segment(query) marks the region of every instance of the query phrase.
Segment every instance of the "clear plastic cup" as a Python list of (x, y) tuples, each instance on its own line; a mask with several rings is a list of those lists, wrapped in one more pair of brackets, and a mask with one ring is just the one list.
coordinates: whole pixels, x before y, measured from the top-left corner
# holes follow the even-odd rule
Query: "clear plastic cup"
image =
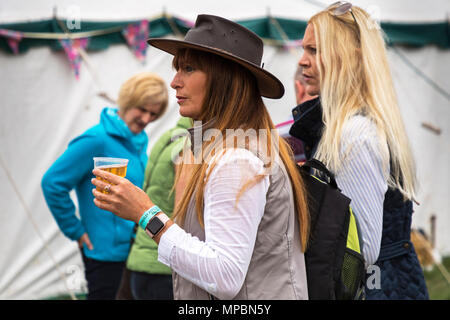
[[(124, 177), (126, 176), (127, 167), (129, 160), (121, 158), (103, 157), (94, 157), (94, 167), (103, 170), (107, 171), (119, 176)], [(112, 183), (98, 176), (97, 178), (110, 184)], [(107, 194), (108, 192), (97, 187), (97, 190)]]

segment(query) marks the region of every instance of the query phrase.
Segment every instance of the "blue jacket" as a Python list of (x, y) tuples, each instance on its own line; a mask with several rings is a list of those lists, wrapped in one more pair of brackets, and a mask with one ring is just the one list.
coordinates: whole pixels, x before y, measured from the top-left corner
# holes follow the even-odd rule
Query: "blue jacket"
[[(59, 227), (66, 237), (72, 240), (78, 240), (86, 231), (94, 247), (91, 251), (84, 246), (83, 250), (85, 255), (90, 258), (102, 261), (126, 261), (129, 250), (130, 241), (134, 235), (133, 231), (134, 223), (120, 218), (109, 212), (98, 208), (94, 205), (92, 190), (95, 186), (90, 182), (93, 177), (92, 171), (94, 166), (93, 157), (113, 157), (129, 159), (126, 177), (134, 184), (141, 187), (143, 183), (147, 154), (148, 137), (144, 131), (136, 135), (131, 132), (126, 124), (117, 114), (117, 109), (105, 108), (101, 112), (100, 123), (92, 127), (71, 141), (65, 151), (53, 164), (44, 175), (41, 184), (46, 202)], [(72, 189), (76, 191), (80, 218), (76, 216), (74, 203), (69, 194)]]

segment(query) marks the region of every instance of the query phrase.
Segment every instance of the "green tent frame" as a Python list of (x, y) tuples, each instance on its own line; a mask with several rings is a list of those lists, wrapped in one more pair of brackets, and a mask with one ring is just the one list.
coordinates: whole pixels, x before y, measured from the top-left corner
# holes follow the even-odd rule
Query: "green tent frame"
[[(387, 37), (387, 45), (404, 45), (414, 47), (419, 47), (427, 45), (434, 45), (446, 49), (450, 48), (450, 28), (448, 22), (415, 24), (409, 23), (393, 23), (381, 22), (380, 25)], [(0, 24), (0, 29), (23, 32), (25, 34), (19, 45), (19, 53), (23, 53), (33, 47), (48, 46), (56, 51), (63, 50), (57, 38), (68, 38), (62, 26), (71, 21), (50, 19), (41, 21), (9, 24)], [(238, 21), (238, 23), (248, 28), (260, 36), (267, 43), (282, 46), (291, 41), (300, 40), (303, 36), (307, 21), (270, 17)], [(106, 50), (110, 45), (127, 43), (120, 32), (130, 24), (140, 22), (137, 20), (131, 21), (107, 22), (80, 21), (80, 29), (71, 32), (71, 37), (78, 37), (88, 35), (90, 39), (87, 51)], [(150, 37), (163, 37), (170, 34), (182, 36), (189, 30), (190, 24), (183, 19), (165, 14), (149, 20)], [(4, 52), (13, 53), (5, 37), (0, 37), (0, 47)]]

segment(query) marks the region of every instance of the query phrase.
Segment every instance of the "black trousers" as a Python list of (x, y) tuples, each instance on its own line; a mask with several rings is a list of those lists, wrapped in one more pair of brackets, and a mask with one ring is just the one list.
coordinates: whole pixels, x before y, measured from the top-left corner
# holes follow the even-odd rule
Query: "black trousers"
[(82, 257), (85, 269), (85, 275), (88, 286), (88, 291), (87, 300), (114, 300), (121, 280), (123, 270), (125, 266), (125, 262), (117, 262), (101, 261), (89, 258), (85, 256), (82, 250), (81, 251)]
[(173, 300), (173, 296), (172, 277), (171, 275), (149, 274), (144, 272), (140, 272), (130, 271), (130, 287), (132, 295), (135, 300)]

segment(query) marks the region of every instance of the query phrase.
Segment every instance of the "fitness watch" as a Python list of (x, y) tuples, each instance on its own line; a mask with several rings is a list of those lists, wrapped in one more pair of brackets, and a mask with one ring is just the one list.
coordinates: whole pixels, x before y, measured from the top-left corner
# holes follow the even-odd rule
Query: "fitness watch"
[(169, 219), (169, 218), (166, 214), (162, 213), (161, 215), (157, 216), (155, 215), (148, 223), (145, 229), (145, 230), (150, 237), (153, 238), (163, 229), (166, 223)]

